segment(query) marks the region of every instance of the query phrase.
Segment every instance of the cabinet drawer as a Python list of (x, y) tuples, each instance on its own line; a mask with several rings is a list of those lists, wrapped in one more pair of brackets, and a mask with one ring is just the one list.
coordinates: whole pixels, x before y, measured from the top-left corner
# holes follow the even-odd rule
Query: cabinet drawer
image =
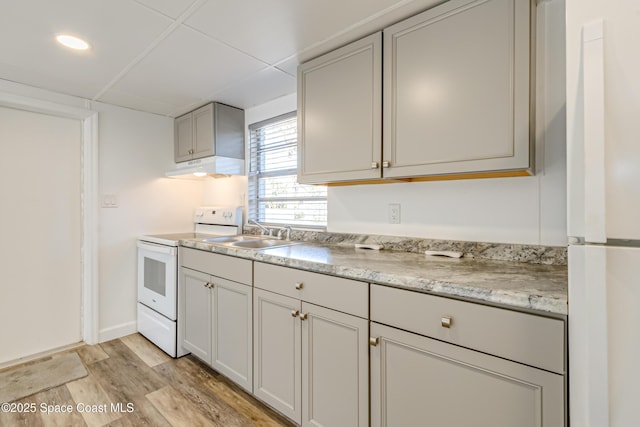
[(180, 265), (195, 270), (215, 276), (250, 285), (252, 282), (252, 270), (251, 265), (252, 261), (244, 259), (203, 251), (180, 247), (179, 255), (180, 259)]
[(347, 313), (368, 319), (368, 283), (279, 266), (256, 262), (254, 262), (254, 286), (260, 288)]
[[(534, 315), (405, 290), (376, 285), (371, 285), (371, 320), (437, 339), (477, 350), (561, 374), (565, 373), (565, 326), (563, 321)], [(442, 326), (448, 317), (450, 324), (449, 328)]]

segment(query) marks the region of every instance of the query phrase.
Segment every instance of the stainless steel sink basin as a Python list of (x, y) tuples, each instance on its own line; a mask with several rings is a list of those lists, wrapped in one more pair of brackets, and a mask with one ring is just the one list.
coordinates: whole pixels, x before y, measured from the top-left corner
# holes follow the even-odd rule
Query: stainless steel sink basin
[(269, 236), (247, 235), (240, 235), (236, 236), (226, 236), (211, 238), (206, 238), (201, 241), (208, 243), (217, 244), (222, 246), (252, 249), (262, 249), (288, 246), (298, 244), (301, 242), (295, 242), (284, 240), (280, 240)]
[(295, 245), (300, 242), (296, 242), (274, 239), (257, 239), (255, 240), (246, 240), (231, 242), (228, 243), (229, 246), (244, 248), (259, 249), (271, 248), (287, 246)]
[(260, 236), (239, 235), (235, 236), (226, 236), (211, 238), (206, 238), (201, 241), (211, 243), (229, 243), (245, 241), (251, 240), (249, 241), (260, 239)]

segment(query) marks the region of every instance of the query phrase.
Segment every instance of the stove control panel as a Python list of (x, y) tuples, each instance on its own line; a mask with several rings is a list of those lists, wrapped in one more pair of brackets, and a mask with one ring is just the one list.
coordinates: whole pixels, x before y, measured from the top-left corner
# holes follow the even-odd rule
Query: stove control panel
[(194, 222), (197, 224), (220, 225), (232, 225), (240, 227), (242, 224), (242, 207), (201, 207), (195, 209)]

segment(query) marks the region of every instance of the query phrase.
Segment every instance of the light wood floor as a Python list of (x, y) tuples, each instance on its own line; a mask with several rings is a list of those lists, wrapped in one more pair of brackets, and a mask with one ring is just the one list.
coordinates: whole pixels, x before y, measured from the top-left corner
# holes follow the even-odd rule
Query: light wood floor
[[(92, 346), (84, 346), (70, 350), (78, 353), (88, 372), (88, 376), (20, 400), (16, 403), (35, 404), (36, 413), (7, 413), (0, 410), (0, 426), (176, 426), (293, 426), (290, 422), (264, 405), (191, 355), (173, 360), (137, 333), (123, 338)], [(70, 413), (47, 413), (41, 408), (51, 408), (54, 412), (70, 404), (73, 409)], [(112, 408), (112, 403), (121, 407)]]

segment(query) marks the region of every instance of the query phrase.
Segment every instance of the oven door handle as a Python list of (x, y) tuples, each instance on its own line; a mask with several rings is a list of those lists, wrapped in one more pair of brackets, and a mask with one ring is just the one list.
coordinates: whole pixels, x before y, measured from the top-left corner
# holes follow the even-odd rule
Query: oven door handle
[(140, 249), (147, 250), (152, 252), (166, 254), (174, 256), (176, 252), (176, 248), (167, 246), (150, 243), (138, 241), (136, 246)]

